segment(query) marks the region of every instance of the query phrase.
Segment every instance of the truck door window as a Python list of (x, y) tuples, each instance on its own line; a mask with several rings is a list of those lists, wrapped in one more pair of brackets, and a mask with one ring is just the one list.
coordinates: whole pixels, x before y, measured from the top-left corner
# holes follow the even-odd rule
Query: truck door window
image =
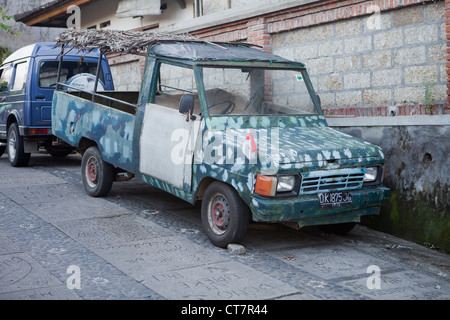
[(26, 62), (20, 63), (16, 65), (16, 69), (15, 74), (13, 86), (12, 90), (21, 90), (25, 88), (25, 85), (28, 72), (28, 61)]
[[(81, 73), (88, 73), (96, 76), (97, 63), (89, 62), (91, 63), (85, 62), (80, 63), (77, 61), (63, 61), (61, 71), (61, 75), (60, 82), (65, 82), (74, 76)], [(39, 71), (39, 77), (38, 79), (40, 88), (55, 88), (57, 80), (58, 72), (58, 61), (45, 61), (41, 63)], [(104, 80), (103, 75), (103, 71), (100, 74), (100, 79), (103, 83)]]
[(13, 69), (12, 65), (8, 66), (6, 66), (6, 67), (0, 70), (1, 75), (0, 76), (0, 91), (8, 91), (12, 75)]
[(155, 100), (155, 104), (177, 109), (179, 108), (180, 100), (183, 95), (190, 95), (194, 96), (194, 114), (200, 114), (200, 106), (198, 98), (196, 83), (194, 73), (192, 69), (163, 63), (160, 66), (159, 76), (158, 91)]

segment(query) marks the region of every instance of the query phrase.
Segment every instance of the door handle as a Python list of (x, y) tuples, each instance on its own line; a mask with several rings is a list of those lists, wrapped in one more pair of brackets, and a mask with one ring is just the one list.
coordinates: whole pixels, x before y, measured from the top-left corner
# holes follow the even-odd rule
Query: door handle
[(38, 100), (45, 100), (46, 97), (44, 96), (36, 96), (35, 99)]

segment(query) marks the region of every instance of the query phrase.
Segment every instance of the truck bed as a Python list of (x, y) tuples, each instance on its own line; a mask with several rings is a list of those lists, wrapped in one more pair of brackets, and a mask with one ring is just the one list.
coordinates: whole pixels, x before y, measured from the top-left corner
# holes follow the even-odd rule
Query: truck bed
[[(135, 118), (136, 108), (131, 105), (137, 103), (139, 92), (102, 92), (101, 94), (106, 97), (97, 96), (92, 102), (92, 95), (84, 92), (75, 92), (55, 91), (53, 99), (52, 120), (52, 129), (55, 136), (67, 143), (75, 147), (79, 147), (81, 142), (86, 140), (91, 141), (96, 143), (101, 153), (104, 160), (115, 166), (130, 172), (134, 172), (135, 165), (133, 159), (133, 149)], [(123, 101), (118, 101), (117, 97), (123, 99)], [(111, 96), (114, 100), (106, 99)]]

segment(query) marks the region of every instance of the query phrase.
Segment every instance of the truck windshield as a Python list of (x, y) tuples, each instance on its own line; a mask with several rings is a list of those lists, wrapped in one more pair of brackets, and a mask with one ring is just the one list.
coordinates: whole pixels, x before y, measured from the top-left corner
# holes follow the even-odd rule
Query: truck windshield
[(306, 72), (302, 70), (296, 70), (252, 68), (239, 69), (237, 68), (217, 68), (203, 67), (203, 80), (208, 108), (209, 114), (213, 116), (224, 115), (317, 115), (318, 111), (314, 104), (311, 96), (312, 92), (312, 87), (308, 90), (308, 80)]

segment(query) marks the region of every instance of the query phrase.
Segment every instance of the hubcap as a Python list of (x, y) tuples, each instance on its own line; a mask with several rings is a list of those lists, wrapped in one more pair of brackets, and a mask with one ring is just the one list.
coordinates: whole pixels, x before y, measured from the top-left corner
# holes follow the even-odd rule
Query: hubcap
[(15, 159), (16, 155), (16, 145), (17, 139), (15, 131), (11, 131), (10, 133), (8, 147), (8, 154), (10, 158), (11, 159)]
[(88, 184), (91, 188), (93, 188), (97, 185), (98, 181), (98, 163), (95, 157), (90, 157), (87, 162), (85, 173), (87, 179), (86, 180)]
[(208, 219), (209, 225), (215, 234), (220, 235), (224, 234), (228, 228), (229, 222), (229, 206), (227, 201), (223, 195), (219, 194), (215, 194), (211, 199), (208, 206)]

